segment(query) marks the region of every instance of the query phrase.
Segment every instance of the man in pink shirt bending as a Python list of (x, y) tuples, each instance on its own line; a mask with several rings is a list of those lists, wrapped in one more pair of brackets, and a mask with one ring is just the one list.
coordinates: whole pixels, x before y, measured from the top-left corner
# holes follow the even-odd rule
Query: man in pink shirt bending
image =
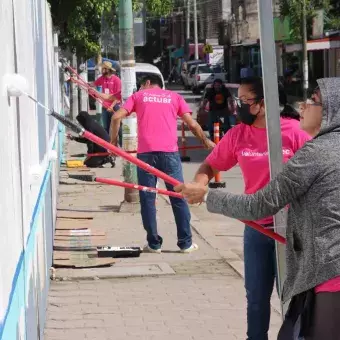
[[(135, 112), (137, 116), (138, 128), (138, 144), (137, 157), (141, 160), (166, 173), (179, 181), (183, 182), (183, 175), (180, 156), (178, 152), (177, 117), (181, 118), (188, 126), (193, 133), (203, 144), (206, 148), (211, 149), (215, 146), (207, 137), (197, 122), (193, 120), (189, 106), (179, 94), (168, 90), (163, 90), (158, 76), (149, 75), (142, 80), (140, 91), (134, 93), (114, 115), (111, 122), (111, 143), (116, 144), (121, 119)], [(144, 251), (160, 254), (163, 240), (157, 231), (155, 199), (156, 194), (140, 191), (141, 214), (144, 228), (147, 233), (147, 244)], [(190, 225), (190, 212), (187, 202), (182, 199), (170, 197), (172, 207), (177, 227), (178, 245), (182, 253), (189, 253), (198, 249), (197, 245), (193, 243)], [(157, 179), (154, 175), (138, 168), (138, 184), (144, 186), (155, 187)], [(173, 190), (173, 186), (166, 184), (168, 190)]]
[(106, 61), (101, 64), (102, 70), (102, 76), (97, 79), (93, 84), (93, 85), (102, 87), (102, 93), (100, 94), (101, 98), (105, 100), (105, 104), (110, 107), (108, 108), (110, 109), (102, 108), (102, 117), (103, 123), (105, 130), (109, 133), (111, 119), (113, 114), (113, 108), (116, 104), (121, 102), (121, 80), (114, 74), (115, 70), (113, 67), (111, 62)]

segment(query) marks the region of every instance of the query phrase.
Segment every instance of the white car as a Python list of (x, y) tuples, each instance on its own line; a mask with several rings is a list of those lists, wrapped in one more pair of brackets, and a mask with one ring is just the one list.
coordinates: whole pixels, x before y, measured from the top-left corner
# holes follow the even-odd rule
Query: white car
[(199, 60), (191, 60), (189, 61), (183, 62), (181, 69), (181, 79), (185, 89), (190, 89), (190, 87), (188, 81), (189, 76), (191, 67), (196, 65), (199, 64), (203, 63), (203, 61)]
[(226, 74), (223, 68), (219, 65), (200, 64), (194, 66), (190, 73), (190, 85), (192, 90), (194, 94), (198, 94), (209, 84), (213, 83), (215, 79), (220, 79), (224, 84), (226, 81)]
[(192, 89), (192, 88), (194, 84), (195, 73), (196, 71), (197, 65), (191, 65), (188, 72), (187, 79), (187, 87), (188, 89)]
[(136, 75), (137, 90), (139, 90), (140, 84), (141, 79), (150, 74), (157, 75), (161, 81), (162, 85), (163, 84), (162, 88), (165, 89), (165, 84), (164, 79), (161, 72), (160, 71), (157, 67), (151, 64), (145, 63), (136, 63), (135, 69)]

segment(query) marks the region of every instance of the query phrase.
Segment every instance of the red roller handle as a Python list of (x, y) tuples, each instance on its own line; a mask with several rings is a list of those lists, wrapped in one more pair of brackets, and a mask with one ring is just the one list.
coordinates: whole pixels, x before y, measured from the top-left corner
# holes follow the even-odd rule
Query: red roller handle
[(103, 178), (97, 178), (96, 176), (95, 181), (96, 182), (111, 185), (127, 188), (134, 189), (141, 191), (143, 191), (153, 193), (159, 193), (157, 194), (165, 195), (178, 198), (183, 198), (182, 194), (162, 189), (154, 188), (138, 185), (136, 184), (123, 182), (111, 179)]
[(172, 177), (144, 162), (124, 151), (118, 147), (106, 141), (87, 131), (84, 131), (82, 136), (95, 143), (101, 146), (115, 154), (121, 157), (142, 169), (162, 179), (166, 182), (175, 186), (181, 183)]
[[(89, 132), (85, 130), (82, 134), (82, 136), (95, 143), (105, 148), (115, 154), (121, 157), (142, 169), (152, 174), (170, 184), (174, 186), (181, 184), (182, 183), (159, 170), (133, 156), (128, 153), (104, 140)], [(244, 223), (267, 236), (281, 243), (286, 244), (286, 240), (280, 235), (276, 233), (271, 230), (266, 229), (260, 225), (252, 221), (241, 221)]]

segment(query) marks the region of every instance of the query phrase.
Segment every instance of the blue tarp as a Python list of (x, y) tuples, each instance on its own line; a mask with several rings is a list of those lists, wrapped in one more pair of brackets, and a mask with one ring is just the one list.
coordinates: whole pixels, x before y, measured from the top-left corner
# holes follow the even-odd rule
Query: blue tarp
[[(119, 68), (120, 70), (119, 63), (120, 62), (106, 58), (102, 58), (103, 63), (104, 61), (108, 61), (112, 63), (114, 69), (115, 68), (118, 72)], [(94, 58), (87, 60), (87, 65), (88, 69), (94, 69), (96, 65), (95, 59)]]

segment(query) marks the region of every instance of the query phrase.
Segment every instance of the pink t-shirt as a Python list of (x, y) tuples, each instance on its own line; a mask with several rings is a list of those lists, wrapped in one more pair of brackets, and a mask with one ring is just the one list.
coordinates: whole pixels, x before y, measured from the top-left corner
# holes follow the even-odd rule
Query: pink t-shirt
[(338, 276), (321, 284), (315, 287), (315, 293), (328, 292), (339, 292), (340, 290), (340, 276)]
[(155, 152), (174, 152), (178, 151), (177, 122), (177, 117), (181, 117), (186, 113), (191, 113), (191, 110), (181, 95), (174, 92), (162, 89), (158, 87), (142, 90), (133, 94), (126, 102), (123, 107), (130, 114), (135, 112), (137, 116), (138, 126), (138, 153)]
[[(265, 128), (258, 128), (244, 124), (239, 124), (231, 129), (222, 139), (207, 158), (206, 161), (211, 167), (220, 171), (226, 171), (239, 164), (243, 175), (245, 186), (245, 193), (250, 194), (254, 193), (267, 185), (270, 180), (270, 173), (267, 143), (267, 132)], [(282, 149), (284, 162), (287, 162), (295, 153), (300, 148), (311, 138), (307, 133), (300, 129), (299, 121), (292, 119), (281, 119)], [(273, 223), (273, 217), (268, 217), (258, 221), (259, 224), (268, 224)]]
[[(102, 93), (114, 95), (119, 100), (121, 100), (121, 82), (120, 78), (114, 75), (111, 75), (111, 77), (102, 76), (100, 77), (94, 82), (95, 86), (101, 86), (102, 88)], [(112, 103), (112, 101), (104, 101), (104, 106), (105, 106), (109, 107)]]

